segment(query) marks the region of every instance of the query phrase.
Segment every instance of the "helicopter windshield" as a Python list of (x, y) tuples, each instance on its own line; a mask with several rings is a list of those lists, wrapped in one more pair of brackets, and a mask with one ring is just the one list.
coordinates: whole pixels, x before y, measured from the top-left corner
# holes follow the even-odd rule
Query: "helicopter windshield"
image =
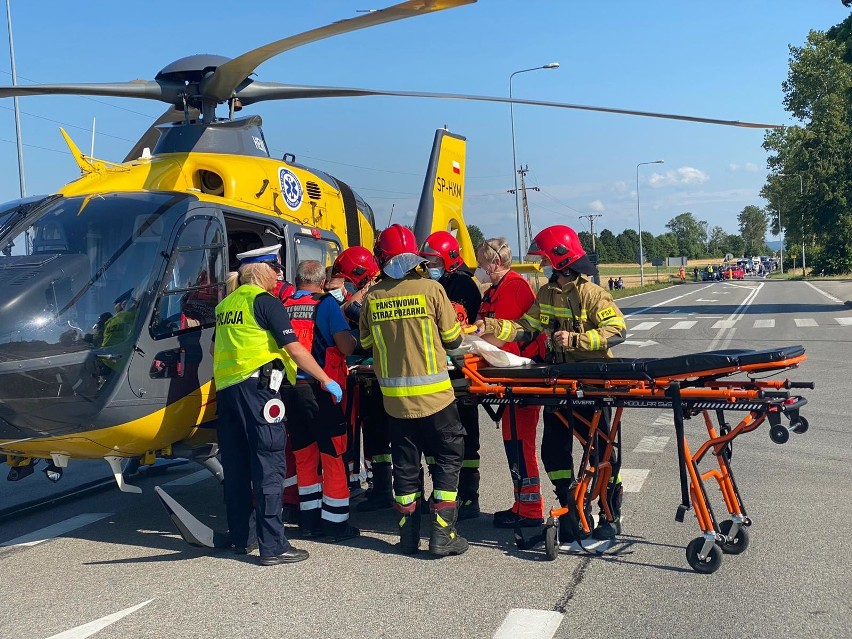
[[(5, 292), (0, 304), (0, 400), (59, 396), (63, 393), (99, 394), (114, 371), (122, 367), (133, 345), (133, 338), (166, 258), (162, 257), (176, 220), (187, 211), (187, 196), (161, 193), (116, 193), (92, 196), (50, 199), (15, 221), (0, 238), (0, 289)], [(13, 384), (7, 383), (6, 374), (32, 370)]]

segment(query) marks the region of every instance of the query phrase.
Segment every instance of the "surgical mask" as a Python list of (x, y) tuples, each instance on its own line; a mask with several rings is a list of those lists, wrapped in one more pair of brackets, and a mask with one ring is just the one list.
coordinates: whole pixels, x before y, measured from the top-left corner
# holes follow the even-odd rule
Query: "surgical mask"
[(343, 303), (345, 299), (344, 291), (341, 289), (333, 289), (328, 292), (339, 304)]
[(431, 267), (427, 268), (430, 278), (434, 280), (438, 280), (442, 277), (445, 272), (445, 268), (441, 266), (437, 267)]
[(485, 270), (478, 266), (474, 274), (475, 278), (484, 284), (490, 284), (491, 280), (489, 274)]
[(553, 274), (553, 267), (551, 266), (547, 266), (542, 268), (542, 270), (545, 277), (549, 280), (552, 278)]

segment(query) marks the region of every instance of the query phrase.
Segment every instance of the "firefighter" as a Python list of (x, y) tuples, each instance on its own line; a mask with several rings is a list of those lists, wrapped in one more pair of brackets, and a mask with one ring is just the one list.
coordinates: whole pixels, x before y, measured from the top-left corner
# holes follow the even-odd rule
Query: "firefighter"
[[(425, 264), (430, 278), (441, 284), (456, 309), (458, 318), (465, 325), (472, 324), (477, 320), (482, 295), (470, 272), (466, 269), (460, 254), (460, 246), (455, 237), (447, 231), (438, 231), (427, 237), (420, 250), (420, 256), (428, 260)], [(459, 400), (455, 403), (465, 432), (464, 443), (464, 456), (459, 478), (458, 501), (458, 521), (480, 516), (479, 494), (480, 478), (480, 446), (479, 413), (477, 403)], [(427, 457), (427, 464), (435, 462)]]
[(224, 473), (224, 492), (231, 540), (238, 554), (246, 554), (252, 545), (250, 519), (254, 510), (261, 565), (275, 565), (308, 559), (308, 552), (291, 546), (285, 536), (281, 516), (285, 458), (284, 406), (279, 397), (279, 389), (285, 379), (287, 384), (295, 384), (297, 367), (314, 376), (338, 402), (342, 395), (341, 387), (330, 378), (297, 339), (286, 313), (278, 300), (269, 294), (276, 282), (277, 253), (281, 245), (240, 253), (240, 278), (243, 284), (216, 306), (216, 328), (213, 347), (217, 406), (217, 433)]
[[(352, 400), (358, 408), (352, 413), (362, 420), (364, 457), (372, 478), (372, 483), (365, 499), (356, 506), (358, 512), (369, 512), (393, 507), (391, 455), (389, 427), (381, 392), (376, 384), (368, 384), (358, 390)], [(358, 326), (365, 297), (369, 289), (381, 272), (372, 253), (364, 247), (354, 246), (343, 251), (336, 259), (332, 268), (332, 276), (346, 279), (356, 290), (343, 304), (344, 313), (351, 324)]]
[[(537, 427), (541, 412), (541, 406), (524, 406), (515, 408), (516, 434), (513, 440), (509, 412), (505, 411), (502, 417), (502, 436), (509, 469), (517, 469), (521, 484), (515, 487), (514, 503), (512, 507), (495, 513), (493, 523), (496, 528), (535, 527), (543, 523), (544, 504), (541, 492), (537, 447)], [(520, 320), (535, 302), (535, 294), (525, 278), (511, 270), (512, 252), (505, 238), (491, 238), (477, 248), (477, 261), (491, 285), (485, 292), (479, 312), (479, 319), (492, 318), (515, 321)], [(514, 354), (532, 358), (539, 354), (539, 342), (534, 341), (523, 345), (513, 342), (502, 344), (502, 349)]]
[(458, 481), (464, 452), (463, 429), (456, 407), (454, 391), (447, 370), (446, 349), (456, 349), (462, 344), (462, 330), (446, 292), (437, 282), (421, 277), (415, 270), (422, 262), (414, 234), (403, 225), (393, 224), (379, 235), (374, 252), (385, 277), (368, 291), (360, 321), (361, 345), (373, 349), (375, 375), (381, 390), (390, 426), (395, 506), (399, 514), (400, 546), (401, 553), (412, 554), (418, 552), (422, 489), (420, 481), (421, 455), (433, 457), (436, 463), (432, 467), (433, 494), (430, 500), (433, 519), (428, 551), (438, 556), (463, 554), (469, 545), (456, 531)]
[[(288, 430), (295, 458), (300, 505), (299, 527), (304, 537), (328, 536), (335, 542), (358, 537), (359, 529), (349, 525), (349, 494), (348, 473), (344, 459), (347, 448), (347, 429), (344, 414), (339, 403), (334, 403), (327, 394), (322, 392), (317, 379), (308, 372), (300, 371), (295, 384), (283, 389), (282, 396), (288, 408)], [(337, 302), (323, 290), (326, 279), (326, 269), (319, 261), (307, 260), (298, 264), (296, 279), (296, 293), (283, 303), (299, 341), (312, 355), (328, 375), (338, 383), (345, 385), (348, 372), (345, 359), (356, 348), (356, 342)]]
[[(607, 291), (590, 280), (597, 270), (587, 256), (575, 231), (569, 227), (558, 225), (546, 228), (535, 237), (528, 254), (542, 256), (541, 266), (550, 281), (538, 291), (536, 302), (519, 321), (510, 322), (487, 318), (477, 325), (483, 333), (495, 335), (505, 341), (528, 340), (542, 334), (546, 336), (547, 362), (560, 363), (612, 357), (610, 347), (624, 341), (626, 332), (625, 319)], [(542, 460), (561, 505), (570, 505), (573, 479), (572, 428), (587, 439), (588, 428), (573, 413), (591, 421), (594, 409), (577, 407), (562, 414), (571, 427), (567, 429), (554, 413), (545, 412), (542, 448)], [(622, 489), (619, 473), (620, 461), (617, 449), (612, 452), (612, 475), (604, 495), (614, 519), (609, 521), (601, 504), (601, 515), (593, 532), (594, 539), (611, 539), (620, 533)], [(559, 541), (576, 551), (579, 534), (575, 512), (560, 518)], [(607, 433), (609, 425), (606, 415), (599, 427)]]

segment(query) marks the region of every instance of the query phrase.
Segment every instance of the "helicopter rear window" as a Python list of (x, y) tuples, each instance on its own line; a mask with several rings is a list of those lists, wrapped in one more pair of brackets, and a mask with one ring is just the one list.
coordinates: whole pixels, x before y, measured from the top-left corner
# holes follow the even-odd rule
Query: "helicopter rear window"
[(340, 252), (340, 246), (336, 241), (325, 239), (320, 239), (305, 235), (296, 235), (295, 239), (296, 253), (296, 264), (303, 261), (310, 260), (315, 260), (327, 267), (332, 266), (334, 261)]

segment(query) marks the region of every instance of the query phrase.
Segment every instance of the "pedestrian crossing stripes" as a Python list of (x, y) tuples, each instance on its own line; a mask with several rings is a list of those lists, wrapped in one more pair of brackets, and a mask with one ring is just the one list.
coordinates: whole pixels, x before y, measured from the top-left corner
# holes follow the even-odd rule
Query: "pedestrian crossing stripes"
[(620, 475), (622, 482), (624, 492), (631, 493), (636, 493), (640, 492), (643, 484), (650, 472), (650, 469), (626, 469), (622, 468), (620, 471)]
[(782, 318), (778, 320), (774, 318), (753, 319), (742, 317), (734, 319), (718, 319), (711, 317), (700, 317), (696, 320), (667, 317), (661, 319), (670, 321), (675, 320), (670, 326), (665, 324), (661, 321), (643, 321), (632, 326), (632, 318), (627, 318), (629, 331), (648, 331), (658, 326), (662, 329), (669, 330), (689, 330), (705, 328), (705, 330), (715, 330), (751, 327), (757, 329), (770, 329), (783, 326), (786, 322), (788, 327), (791, 319), (796, 328), (812, 328), (822, 326), (852, 326), (852, 317), (798, 318)]
[(667, 436), (644, 436), (641, 440), (633, 452), (636, 453), (642, 453), (653, 454), (662, 452), (670, 438)]
[(674, 417), (670, 414), (663, 414), (654, 421), (653, 424), (655, 426), (674, 426)]

